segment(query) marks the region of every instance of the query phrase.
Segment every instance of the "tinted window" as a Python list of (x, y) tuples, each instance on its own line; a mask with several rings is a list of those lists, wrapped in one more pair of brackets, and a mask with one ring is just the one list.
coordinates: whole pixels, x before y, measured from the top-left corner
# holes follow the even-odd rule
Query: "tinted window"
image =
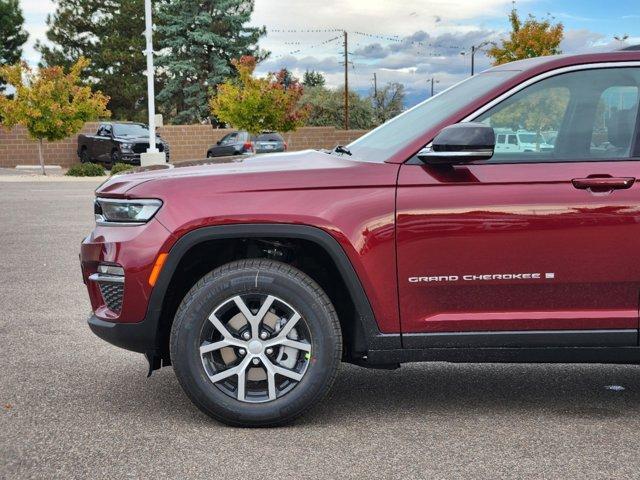
[(114, 124), (113, 126), (114, 136), (148, 136), (149, 134), (148, 128), (144, 125), (138, 124)]
[(477, 119), (495, 128), (511, 129), (522, 143), (515, 149), (503, 149), (497, 144), (494, 156), (490, 162), (513, 161), (576, 161), (630, 158), (638, 112), (638, 95), (640, 83), (640, 68), (617, 68), (586, 70), (571, 72), (545, 79), (520, 91), (483, 114)]
[(227, 145), (233, 143), (237, 140), (238, 134), (237, 132), (236, 132), (225, 135), (220, 141), (222, 145)]
[(270, 141), (283, 142), (283, 139), (280, 134), (276, 133), (262, 133), (257, 136), (257, 140), (260, 141)]

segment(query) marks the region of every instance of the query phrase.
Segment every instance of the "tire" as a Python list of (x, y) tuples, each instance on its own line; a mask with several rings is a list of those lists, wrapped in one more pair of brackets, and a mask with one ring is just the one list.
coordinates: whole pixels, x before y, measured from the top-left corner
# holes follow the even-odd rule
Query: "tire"
[[(173, 368), (184, 391), (199, 409), (216, 420), (232, 426), (255, 427), (275, 426), (290, 423), (320, 401), (329, 391), (336, 377), (342, 354), (342, 336), (337, 314), (328, 297), (318, 284), (304, 273), (287, 264), (263, 259), (239, 260), (222, 266), (205, 276), (188, 292), (178, 309), (171, 330), (170, 349)], [(269, 329), (268, 321), (277, 317), (276, 328), (269, 339), (257, 346), (253, 326), (244, 321), (249, 314), (259, 315), (265, 312), (259, 321), (260, 329)], [(229, 370), (244, 369), (244, 390), (240, 388), (240, 376), (236, 373), (221, 380), (213, 380)], [(238, 345), (201, 353), (200, 349), (225, 343), (228, 338)], [(214, 313), (230, 336), (226, 338), (209, 318)], [(237, 298), (251, 308), (238, 318), (240, 310)], [(223, 365), (224, 352), (235, 355), (235, 361)], [(275, 342), (279, 340), (288, 344), (268, 348), (270, 341)], [(244, 347), (241, 343), (249, 331), (250, 338)], [(304, 349), (290, 348), (289, 344), (302, 345)], [(254, 364), (261, 347), (260, 364)], [(291, 323), (296, 316), (289, 311), (297, 312), (301, 318)], [(271, 308), (267, 311), (265, 304), (270, 299)], [(302, 378), (293, 381), (290, 375)]]
[(121, 157), (120, 153), (116, 150), (113, 150), (110, 157), (110, 161), (107, 163), (105, 163), (105, 167), (107, 170), (111, 170), (112, 166), (116, 164), (117, 163), (121, 163)]
[(84, 148), (81, 150), (80, 157), (80, 162), (84, 164), (85, 163), (90, 163), (91, 161), (91, 159), (86, 148)]
[(207, 155), (206, 158), (214, 158), (214, 154), (213, 153), (209, 151), (208, 153), (207, 151)]

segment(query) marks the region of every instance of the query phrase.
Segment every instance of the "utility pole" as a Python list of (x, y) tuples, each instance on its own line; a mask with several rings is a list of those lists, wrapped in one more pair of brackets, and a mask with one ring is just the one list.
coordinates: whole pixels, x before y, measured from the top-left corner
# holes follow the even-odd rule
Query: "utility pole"
[(434, 83), (439, 83), (439, 80), (435, 80), (434, 76), (433, 78), (432, 76), (429, 81), (430, 81), (431, 87), (431, 95), (429, 96), (433, 97), (434, 95)]
[(344, 123), (345, 130), (349, 130), (349, 109), (348, 86), (348, 36), (347, 31), (343, 31), (344, 39), (344, 72), (345, 80), (344, 103), (344, 108), (345, 112)]
[(477, 47), (473, 46), (471, 48), (471, 76), (475, 75), (474, 74), (474, 58), (476, 50), (476, 48)]
[(374, 71), (373, 76), (374, 93), (373, 100), (374, 114), (376, 119), (378, 118), (379, 102), (377, 95), (378, 92), (377, 87), (377, 77), (375, 72)]

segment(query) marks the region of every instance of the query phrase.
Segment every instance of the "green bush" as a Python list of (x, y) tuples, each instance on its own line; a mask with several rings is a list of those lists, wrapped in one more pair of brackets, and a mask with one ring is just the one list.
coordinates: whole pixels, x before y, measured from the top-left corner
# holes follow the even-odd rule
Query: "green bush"
[(125, 171), (133, 170), (134, 167), (131, 165), (123, 163), (117, 163), (112, 166), (111, 171), (111, 175), (114, 175), (118, 173)]
[(85, 163), (83, 164), (76, 164), (69, 168), (69, 169), (66, 173), (67, 176), (84, 177), (103, 176), (105, 175), (105, 171), (103, 167), (97, 164), (91, 163)]

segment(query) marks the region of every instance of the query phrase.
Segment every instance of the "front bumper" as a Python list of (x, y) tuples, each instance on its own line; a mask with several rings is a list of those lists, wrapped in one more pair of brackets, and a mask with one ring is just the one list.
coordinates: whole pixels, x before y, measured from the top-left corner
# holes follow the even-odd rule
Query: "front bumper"
[[(82, 241), (80, 257), (83, 279), (87, 287), (93, 311), (96, 317), (102, 321), (123, 324), (132, 324), (142, 322), (146, 316), (152, 288), (148, 281), (155, 262), (159, 254), (167, 251), (173, 242), (171, 233), (157, 220), (153, 219), (146, 224), (139, 226), (96, 226), (90, 235)], [(115, 302), (105, 292), (100, 280), (100, 276), (96, 274), (100, 265), (111, 265), (115, 267), (121, 267), (124, 272), (121, 285), (123, 288)]]
[(136, 352), (147, 354), (156, 350), (157, 346), (156, 339), (157, 329), (157, 325), (153, 322), (146, 320), (136, 323), (119, 323), (107, 321), (99, 318), (94, 314), (89, 317), (88, 322), (90, 328), (94, 334), (111, 344), (124, 349)]
[[(140, 157), (141, 153), (121, 153), (121, 162), (126, 163), (136, 166), (140, 166), (141, 164)], [(168, 150), (164, 152), (165, 154), (165, 161), (168, 163), (170, 160), (170, 154)]]

